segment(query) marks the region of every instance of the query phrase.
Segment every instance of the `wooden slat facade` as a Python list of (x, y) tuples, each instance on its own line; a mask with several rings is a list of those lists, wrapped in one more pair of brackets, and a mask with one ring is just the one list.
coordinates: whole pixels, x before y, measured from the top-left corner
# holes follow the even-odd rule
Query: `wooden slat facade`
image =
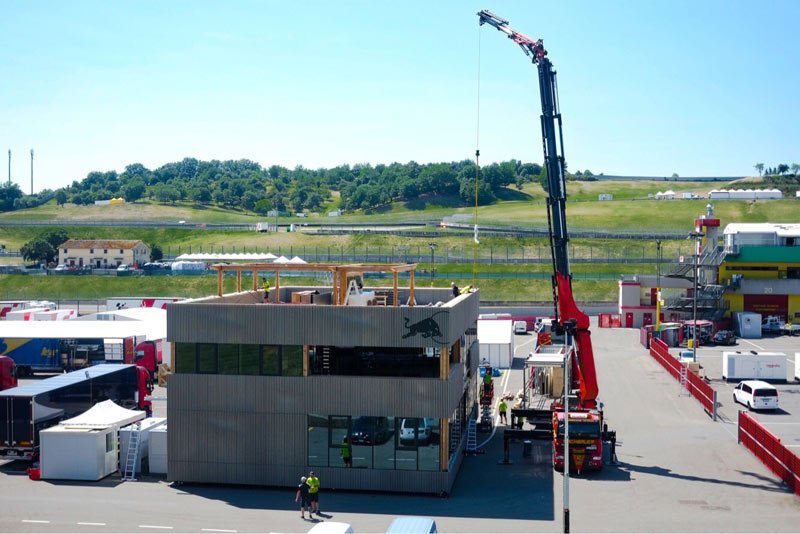
[[(447, 379), (324, 375), (303, 377), (176, 374), (170, 377), (168, 411), (168, 478), (175, 481), (278, 486), (296, 486), (299, 476), (308, 472), (308, 414), (439, 418), (443, 429), (468, 387), (474, 388), (478, 359), (476, 343), (467, 370), (460, 362), (447, 365)], [(246, 294), (178, 303), (168, 308), (168, 337), (169, 342), (394, 347), (451, 347), (467, 329), (476, 327), (479, 299), (477, 292), (449, 301), (449, 290), (417, 289), (417, 299), (439, 297), (447, 305), (405, 307), (248, 304)], [(460, 456), (450, 463), (455, 468), (432, 471), (314, 467), (326, 488), (433, 493), (450, 492), (461, 461)], [(436, 330), (412, 331), (407, 325), (429, 325), (428, 318), (436, 322)], [(440, 433), (440, 447), (448, 448), (447, 431)]]

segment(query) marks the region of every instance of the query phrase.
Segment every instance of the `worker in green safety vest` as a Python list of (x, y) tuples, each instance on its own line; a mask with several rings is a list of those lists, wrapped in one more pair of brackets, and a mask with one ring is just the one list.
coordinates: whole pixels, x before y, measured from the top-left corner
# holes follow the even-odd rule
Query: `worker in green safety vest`
[(342, 444), (340, 448), (340, 454), (345, 466), (348, 467), (352, 467), (352, 447), (346, 435), (343, 439)]
[(501, 423), (506, 424), (507, 424), (507, 404), (505, 400), (506, 399), (501, 399), (498, 406), (499, 416), (500, 414)]

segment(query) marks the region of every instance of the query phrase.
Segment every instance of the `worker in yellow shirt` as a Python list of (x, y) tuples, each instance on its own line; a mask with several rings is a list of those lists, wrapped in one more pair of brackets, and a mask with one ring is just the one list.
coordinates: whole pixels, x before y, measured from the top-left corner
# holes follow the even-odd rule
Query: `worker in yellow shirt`
[(498, 405), (498, 409), (501, 421), (501, 423), (506, 424), (507, 424), (507, 404), (505, 400), (501, 398), (501, 399)]

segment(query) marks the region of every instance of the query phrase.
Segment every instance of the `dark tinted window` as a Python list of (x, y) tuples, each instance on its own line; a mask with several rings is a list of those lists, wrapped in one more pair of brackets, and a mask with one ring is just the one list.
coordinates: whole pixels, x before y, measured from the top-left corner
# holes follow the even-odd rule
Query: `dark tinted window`
[(239, 374), (239, 345), (233, 344), (220, 344), (218, 347), (218, 365), (220, 374)]
[(196, 369), (197, 365), (196, 360), (196, 345), (192, 343), (175, 343), (175, 350), (176, 353), (175, 360), (176, 373), (196, 373)]
[(752, 389), (749, 385), (745, 384), (742, 384), (742, 390), (747, 393), (752, 393)]
[(240, 373), (244, 375), (255, 375), (259, 374), (260, 364), (260, 345), (241, 345), (240, 352)]
[(198, 344), (198, 367), (197, 369), (198, 373), (212, 374), (217, 373), (217, 357), (216, 350), (217, 346), (214, 344)]
[(768, 388), (763, 389), (756, 389), (753, 394), (754, 396), (761, 397), (777, 397), (778, 393), (776, 389)]

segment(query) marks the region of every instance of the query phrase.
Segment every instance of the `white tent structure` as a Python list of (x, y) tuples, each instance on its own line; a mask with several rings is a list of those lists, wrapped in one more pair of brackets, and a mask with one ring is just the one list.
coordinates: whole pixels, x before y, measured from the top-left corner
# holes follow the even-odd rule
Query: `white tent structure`
[(145, 411), (129, 410), (121, 407), (109, 399), (97, 404), (79, 416), (61, 422), (40, 432), (40, 458), (41, 478), (46, 479), (85, 480), (99, 480), (118, 470), (118, 429), (145, 418)]
[(307, 262), (297, 256), (294, 256), (294, 257), (287, 261), (286, 263), (293, 264), (307, 264)]
[(176, 260), (183, 261), (225, 262), (230, 261), (243, 261), (254, 262), (258, 261), (271, 260), (277, 257), (271, 253), (188, 253), (177, 256)]
[(509, 320), (479, 320), (477, 322), (477, 335), (479, 343), (480, 359), (481, 363), (485, 361), (489, 362), (493, 367), (500, 368), (510, 368), (512, 363), (514, 352), (514, 344), (513, 321)]
[(290, 260), (288, 259), (284, 256), (281, 256), (271, 262), (277, 264), (285, 264), (290, 263)]

